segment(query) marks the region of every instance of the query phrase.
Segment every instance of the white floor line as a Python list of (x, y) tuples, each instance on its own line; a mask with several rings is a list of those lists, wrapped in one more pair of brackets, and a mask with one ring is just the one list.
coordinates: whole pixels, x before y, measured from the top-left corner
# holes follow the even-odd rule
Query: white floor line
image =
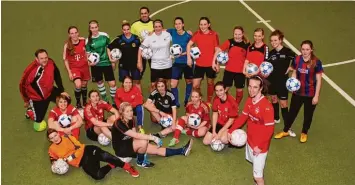
[(151, 18), (159, 13), (175, 6), (186, 3), (192, 0), (184, 0), (186, 1), (179, 2), (168, 6), (158, 10), (150, 15)]
[[(337, 91), (350, 103), (355, 107), (355, 100), (351, 97), (335, 83), (326, 75), (323, 72), (322, 78), (327, 82)], [(240, 3), (246, 8), (256, 17), (267, 27), (272, 31), (276, 30), (267, 22), (257, 13), (247, 4), (242, 0), (239, 0)], [(290, 47), (293, 51), (299, 55), (301, 54), (299, 50), (291, 44), (288, 40), (284, 39), (284, 43)]]
[(330, 67), (340, 65), (347, 64), (355, 62), (355, 59), (351, 59), (353, 60), (350, 60), (339, 62), (327, 64), (323, 65), (323, 67)]

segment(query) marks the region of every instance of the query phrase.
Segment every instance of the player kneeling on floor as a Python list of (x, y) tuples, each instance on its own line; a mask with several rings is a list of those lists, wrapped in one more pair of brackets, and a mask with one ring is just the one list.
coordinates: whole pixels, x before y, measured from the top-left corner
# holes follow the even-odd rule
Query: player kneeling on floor
[(212, 109), (213, 112), (212, 117), (212, 126), (203, 139), (203, 143), (206, 145), (210, 145), (212, 141), (219, 140), (224, 144), (228, 144), (227, 134), (229, 127), (233, 124), (234, 120), (238, 117), (238, 105), (236, 101), (233, 96), (229, 95), (226, 90), (224, 83), (220, 81), (215, 84), (214, 88), (216, 95), (213, 100)]
[[(156, 89), (152, 92), (147, 100), (144, 104), (144, 106), (150, 113), (151, 121), (154, 123), (161, 123), (162, 117), (168, 118), (169, 114), (172, 118), (172, 123), (171, 127), (167, 127), (173, 130), (175, 129), (176, 115), (177, 111), (176, 110), (176, 105), (175, 98), (173, 94), (170, 90), (167, 89), (166, 81), (162, 79), (158, 79), (156, 83), (155, 82), (155, 87)], [(163, 125), (162, 128), (166, 128)], [(171, 130), (169, 133), (172, 132)]]
[[(52, 129), (47, 129), (47, 136), (48, 140), (52, 143), (49, 148), (48, 152), (52, 163), (52, 172), (59, 174), (63, 174), (68, 171), (68, 167), (64, 164), (67, 163), (72, 166), (77, 167), (82, 167), (85, 172), (89, 175), (96, 180), (100, 180), (104, 178), (109, 171), (114, 168), (118, 167), (122, 168), (127, 172), (133, 177), (138, 177), (139, 173), (128, 163), (123, 163), (120, 159), (96, 146), (92, 145), (87, 145), (81, 144), (74, 136), (66, 135), (60, 136), (56, 130)], [(100, 162), (104, 162), (108, 163), (108, 164), (100, 168)]]
[(83, 123), (83, 121), (77, 109), (70, 104), (70, 98), (64, 95), (61, 95), (56, 98), (56, 107), (51, 110), (49, 114), (48, 122), (49, 128), (55, 129), (60, 135), (69, 134), (67, 135), (72, 135), (76, 138), (78, 139), (79, 137), (80, 132), (80, 128)]
[[(131, 105), (126, 102), (122, 102), (119, 108), (120, 119), (116, 121), (112, 129), (112, 145), (116, 155), (121, 158), (137, 157), (137, 165), (141, 167), (146, 168), (153, 167), (154, 163), (150, 162), (147, 158), (147, 154), (157, 155), (161, 156), (168, 157), (176, 155), (183, 155), (188, 156), (192, 147), (193, 141), (191, 138), (184, 146), (180, 148), (174, 149), (161, 147), (162, 143), (161, 139), (155, 136), (143, 134), (136, 131), (136, 127), (135, 122), (133, 118), (133, 110)], [(156, 145), (149, 144), (148, 141), (155, 141)]]
[[(86, 134), (89, 139), (93, 141), (98, 141), (99, 137), (100, 134), (101, 136), (99, 143), (103, 145), (108, 145), (107, 143), (107, 139), (112, 140), (111, 132), (110, 130), (113, 124), (119, 117), (118, 111), (109, 104), (106, 102), (100, 99), (99, 91), (95, 90), (91, 90), (89, 93), (89, 101), (86, 106), (84, 112), (84, 118), (86, 122), (85, 126)], [(104, 116), (104, 112), (106, 111), (111, 113), (114, 115), (109, 116), (105, 122)], [(106, 138), (102, 137), (105, 136)]]

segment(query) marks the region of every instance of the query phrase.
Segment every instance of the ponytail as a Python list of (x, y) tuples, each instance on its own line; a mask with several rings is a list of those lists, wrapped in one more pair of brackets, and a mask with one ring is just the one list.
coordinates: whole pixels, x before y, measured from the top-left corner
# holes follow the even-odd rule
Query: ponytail
[[(73, 44), (70, 36), (69, 36), (66, 42), (67, 46), (67, 50), (68, 50), (70, 55), (73, 56), (75, 51), (74, 49), (74, 45)], [(68, 34), (70, 34), (70, 30), (72, 29), (76, 29), (78, 32), (78, 28), (75, 26), (70, 26), (68, 29)]]

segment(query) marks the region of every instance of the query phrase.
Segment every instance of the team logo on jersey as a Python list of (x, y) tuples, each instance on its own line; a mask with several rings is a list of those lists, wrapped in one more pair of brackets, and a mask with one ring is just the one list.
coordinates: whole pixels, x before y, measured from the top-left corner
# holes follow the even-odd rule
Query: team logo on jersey
[(99, 111), (99, 113), (102, 113), (103, 112), (101, 108)]
[(166, 101), (163, 103), (168, 104), (168, 100), (164, 100)]
[(228, 108), (225, 108), (225, 112), (228, 112)]
[(74, 57), (76, 61), (79, 61), (81, 57), (80, 58), (80, 54), (76, 54)]
[(304, 74), (308, 74), (309, 70), (308, 69), (298, 68), (298, 70), (299, 72)]
[(258, 106), (255, 110), (255, 112), (257, 115), (260, 111), (259, 107)]
[(131, 99), (134, 99), (135, 97), (135, 95), (133, 95), (132, 94)]
[(158, 98), (158, 101), (161, 101), (161, 98)]
[(280, 55), (280, 58), (286, 58), (286, 55)]
[(272, 55), (271, 58), (271, 60), (276, 60), (278, 58), (274, 55)]
[(136, 44), (134, 43), (132, 43), (132, 47), (136, 47)]

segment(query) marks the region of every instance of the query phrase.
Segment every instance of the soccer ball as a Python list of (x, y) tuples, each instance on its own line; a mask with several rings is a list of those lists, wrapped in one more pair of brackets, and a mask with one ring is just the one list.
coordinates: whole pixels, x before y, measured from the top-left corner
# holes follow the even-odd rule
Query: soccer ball
[(220, 152), (218, 151), (224, 150), (222, 149), (226, 146), (219, 140), (213, 140), (210, 145), (213, 151), (215, 151)]
[(88, 56), (88, 61), (93, 64), (97, 64), (100, 60), (100, 55), (99, 54), (94, 52), (95, 53), (90, 53), (89, 58)]
[(198, 47), (192, 47), (190, 51), (190, 57), (191, 55), (192, 59), (196, 59), (194, 60), (198, 59), (201, 54), (201, 53)]
[(145, 30), (142, 30), (140, 34), (142, 39), (144, 40), (149, 34), (149, 31)]
[(266, 61), (262, 62), (259, 68), (260, 72), (260, 74), (264, 76), (265, 77), (269, 76), (272, 72), (273, 70), (273, 65), (269, 62)]
[(231, 144), (235, 146), (240, 147), (245, 145), (247, 140), (247, 135), (244, 130), (240, 129), (236, 129), (238, 130), (234, 130), (231, 135)]
[(192, 115), (191, 113), (188, 117), (188, 121), (187, 119), (188, 123), (188, 125), (191, 126), (196, 127), (200, 125), (201, 123), (201, 119), (199, 115), (194, 113)]
[(222, 52), (224, 51), (220, 52), (217, 54), (217, 61), (221, 64), (226, 64), (228, 62), (229, 58), (228, 53), (226, 52)]
[(253, 75), (255, 75), (256, 74), (258, 70), (258, 66), (257, 65), (252, 63), (248, 63), (246, 69), (248, 74)]
[(102, 133), (100, 135), (99, 133), (98, 140), (98, 141), (101, 145), (106, 146), (110, 144), (111, 140), (108, 138)]
[(59, 115), (58, 122), (62, 128), (65, 128), (70, 127), (71, 123), (71, 116), (69, 116), (66, 114), (62, 114), (60, 117)]
[(293, 77), (289, 77), (291, 78), (287, 79), (286, 83), (286, 87), (289, 91), (294, 92), (300, 89), (301, 84), (299, 80)]
[(151, 59), (153, 54), (153, 53), (152, 49), (148, 47), (144, 47), (142, 51), (142, 57), (145, 59)]
[(175, 57), (179, 56), (182, 52), (182, 49), (180, 45), (178, 44), (173, 44), (170, 48), (170, 54), (174, 56)]
[(122, 52), (117, 48), (115, 48), (111, 51), (111, 55), (112, 59), (117, 60), (119, 60), (122, 56)]
[(171, 116), (169, 115), (166, 117), (161, 117), (160, 122), (161, 125), (165, 128), (170, 127), (172, 124), (173, 120)]
[(63, 159), (59, 159), (56, 161), (54, 161), (51, 167), (52, 172), (56, 174), (62, 175), (68, 172), (69, 168), (69, 166)]

